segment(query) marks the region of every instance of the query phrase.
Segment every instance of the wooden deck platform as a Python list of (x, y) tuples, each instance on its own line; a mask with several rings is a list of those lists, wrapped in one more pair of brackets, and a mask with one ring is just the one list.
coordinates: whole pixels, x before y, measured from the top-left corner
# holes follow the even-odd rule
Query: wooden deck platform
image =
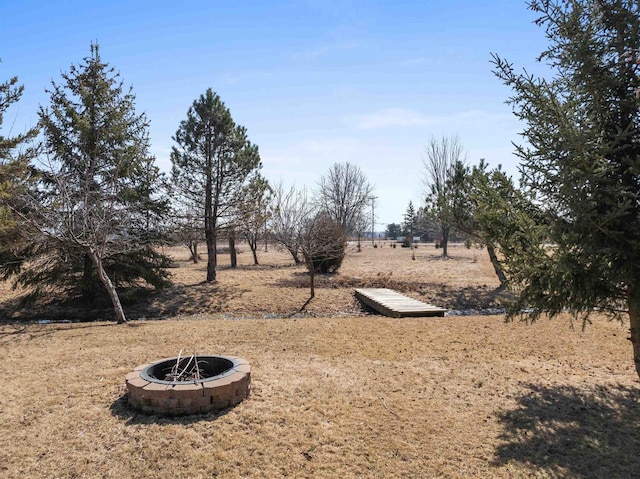
[(386, 316), (393, 317), (413, 317), (444, 316), (446, 309), (445, 309), (410, 298), (404, 295), (392, 290), (384, 288), (359, 288), (354, 290), (357, 299), (371, 308)]

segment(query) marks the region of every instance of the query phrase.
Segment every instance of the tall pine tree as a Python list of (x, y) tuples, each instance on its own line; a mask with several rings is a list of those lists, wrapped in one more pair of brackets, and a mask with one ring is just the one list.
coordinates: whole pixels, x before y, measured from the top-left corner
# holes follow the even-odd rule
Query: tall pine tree
[(624, 313), (628, 314), (636, 369), (640, 376), (640, 99), (640, 15), (637, 2), (629, 0), (538, 0), (530, 2), (529, 7), (540, 16), (536, 23), (545, 28), (549, 45), (539, 58), (549, 66), (551, 73), (548, 78), (537, 78), (525, 72), (517, 74), (510, 63), (495, 56), (496, 74), (514, 91), (510, 101), (516, 114), (526, 125), (523, 134), (528, 143), (517, 147), (517, 154), (522, 160), (522, 184), (536, 195), (538, 204), (544, 208), (544, 218), (540, 226), (546, 226), (548, 239), (557, 246), (550, 255), (541, 243), (532, 243), (508, 263), (508, 272), (521, 286), (512, 314), (524, 307), (533, 307), (533, 319), (547, 311), (552, 317), (566, 310), (586, 318), (595, 309), (619, 317)]
[(228, 109), (217, 94), (209, 89), (195, 101), (187, 112), (187, 118), (182, 121), (173, 139), (176, 143), (171, 154), (173, 183), (178, 191), (188, 198), (204, 205), (203, 220), (208, 256), (206, 281), (216, 281), (217, 259), (217, 242), (220, 230), (229, 224), (239, 204), (244, 200), (242, 194), (244, 188), (261, 169), (261, 164), (257, 146), (250, 142), (245, 128), (235, 124)]
[(10, 107), (19, 101), (24, 89), (22, 85), (18, 85), (18, 78), (14, 76), (0, 84), (0, 277), (6, 279), (18, 270), (23, 258), (30, 251), (30, 244), (25, 241), (20, 223), (12, 209), (20, 208), (19, 198), (29, 186), (34, 183), (36, 177), (30, 165), (31, 160), (36, 152), (36, 148), (30, 145), (38, 133), (38, 129), (34, 127), (23, 133), (12, 136), (5, 136), (2, 131), (3, 119)]
[(118, 324), (127, 321), (116, 289), (120, 285), (135, 285), (142, 279), (157, 288), (166, 284), (166, 259), (154, 249), (160, 239), (160, 225), (168, 205), (162, 196), (163, 180), (149, 152), (148, 123), (144, 114), (136, 114), (133, 94), (130, 88), (126, 93), (115, 70), (101, 60), (98, 45), (91, 45), (90, 54), (79, 66), (72, 65), (69, 73), (63, 73), (61, 84), (51, 83), (49, 107), (41, 107), (39, 113), (44, 139), (42, 178), (37, 189), (22, 197), (29, 210), (28, 214), (20, 214), (22, 222), (31, 234), (29, 239), (34, 246), (28, 265), (23, 264), (17, 278), (18, 283), (35, 288), (36, 294), (51, 288), (67, 287), (74, 292), (82, 291), (88, 299), (95, 298), (97, 284), (101, 285), (111, 300)]

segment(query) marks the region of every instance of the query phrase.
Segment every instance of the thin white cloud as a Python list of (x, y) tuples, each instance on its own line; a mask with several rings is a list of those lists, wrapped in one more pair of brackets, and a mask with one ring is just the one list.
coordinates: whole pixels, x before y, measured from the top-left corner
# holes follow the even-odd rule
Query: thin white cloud
[(356, 129), (363, 130), (369, 130), (390, 127), (400, 127), (425, 126), (433, 124), (433, 120), (413, 110), (401, 108), (389, 108), (366, 114), (349, 118), (347, 122), (353, 123)]
[(502, 129), (513, 130), (517, 125), (517, 121), (511, 114), (495, 113), (478, 110), (463, 111), (445, 115), (427, 115), (414, 110), (402, 108), (388, 108), (364, 114), (346, 117), (346, 123), (358, 130), (372, 130), (391, 127), (418, 127), (437, 126), (442, 129), (455, 133), (457, 127), (463, 130), (470, 125), (498, 125)]
[(349, 39), (347, 40), (333, 41), (293, 53), (290, 57), (294, 60), (310, 61), (334, 53), (356, 49), (362, 45), (361, 41), (353, 39)]
[(302, 51), (297, 52), (291, 55), (292, 60), (303, 60), (307, 61), (316, 59), (324, 55), (329, 51), (329, 47), (326, 45), (319, 46)]
[(224, 73), (221, 77), (220, 82), (227, 85), (234, 85), (243, 82), (254, 80), (258, 80), (270, 77), (273, 73), (266, 71), (246, 71), (248, 72)]
[(398, 66), (414, 66), (423, 65), (428, 60), (424, 57), (416, 57), (412, 58), (409, 58), (401, 60), (400, 60), (395, 64)]
[(295, 143), (290, 144), (284, 147), (274, 147), (266, 146), (261, 149), (262, 162), (266, 169), (277, 175), (292, 176), (306, 174), (310, 172), (314, 175), (318, 175), (335, 162), (354, 161), (365, 146), (359, 140), (350, 138), (308, 138)]

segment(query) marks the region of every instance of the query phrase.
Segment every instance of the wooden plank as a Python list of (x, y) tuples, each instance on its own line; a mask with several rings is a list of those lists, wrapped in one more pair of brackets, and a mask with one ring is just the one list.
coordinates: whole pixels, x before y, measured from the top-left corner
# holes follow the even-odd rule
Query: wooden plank
[(357, 288), (355, 291), (356, 297), (363, 303), (384, 315), (391, 317), (406, 317), (411, 316), (415, 317), (438, 316), (442, 317), (446, 311), (445, 309), (410, 298), (395, 291), (385, 288)]

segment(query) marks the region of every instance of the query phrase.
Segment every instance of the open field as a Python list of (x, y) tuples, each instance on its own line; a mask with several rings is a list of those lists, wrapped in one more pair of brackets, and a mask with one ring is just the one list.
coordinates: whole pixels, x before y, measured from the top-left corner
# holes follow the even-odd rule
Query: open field
[[(442, 251), (423, 243), (415, 252), (415, 260), (411, 260), (411, 251), (400, 247), (393, 249), (387, 244), (375, 249), (368, 242), (359, 254), (354, 246), (350, 246), (342, 267), (336, 275), (316, 275), (316, 299), (307, 306), (305, 314), (309, 316), (351, 316), (363, 314), (360, 305), (354, 300), (353, 287), (390, 287), (418, 299), (451, 309), (467, 309), (488, 308), (498, 306), (497, 280), (484, 250), (468, 249), (461, 245), (453, 245), (450, 249), (452, 259), (443, 262), (439, 257)], [(309, 297), (308, 274), (304, 266), (295, 266), (290, 256), (273, 248), (259, 252), (260, 266), (254, 266), (252, 256), (246, 245), (239, 245), (238, 268), (230, 269), (228, 254), (218, 254), (218, 281), (213, 284), (206, 283), (206, 256), (196, 265), (188, 261), (188, 251), (182, 248), (170, 248), (166, 252), (174, 258), (178, 267), (170, 269), (174, 286), (134, 304), (124, 304), (128, 318), (160, 319), (205, 313), (216, 317), (261, 318), (285, 317), (297, 314)], [(0, 316), (16, 318), (91, 320), (113, 319), (111, 305), (107, 300), (80, 310), (51, 306), (44, 308), (37, 305), (19, 313), (11, 312), (12, 301), (19, 293), (10, 290), (10, 284), (0, 282), (0, 298), (5, 298), (4, 304), (0, 300)]]
[[(307, 297), (302, 269), (289, 266), (284, 256), (265, 257), (262, 268), (247, 267), (248, 253), (239, 256), (244, 265), (236, 271), (221, 268), (219, 286), (200, 284), (203, 266), (176, 268), (176, 290), (185, 289), (179, 300), (149, 299), (150, 317), (172, 317), (171, 321), (146, 320), (119, 327), (113, 323), (55, 324), (6, 324), (0, 327), (0, 359), (5, 369), (0, 404), (0, 477), (229, 478), (336, 478), (527, 477), (636, 478), (640, 469), (640, 390), (625, 326), (598, 319), (582, 333), (579, 324), (572, 330), (568, 320), (505, 324), (502, 316), (453, 316), (442, 318), (392, 319), (362, 313), (348, 292), (352, 282), (385, 281), (417, 298), (425, 298), (437, 304), (491, 303), (496, 284), (483, 251), (474, 262), (471, 251), (454, 247), (452, 261), (436, 260), (434, 249), (419, 249), (415, 262), (406, 249), (370, 248), (349, 256), (340, 275), (325, 277), (307, 316), (236, 320), (224, 318), (282, 316), (295, 312)], [(126, 407), (124, 376), (139, 364), (176, 354), (180, 350), (233, 355), (249, 359), (253, 368), (253, 395), (235, 408), (216, 414), (163, 419), (135, 413)], [(188, 290), (195, 289), (193, 304)]]

